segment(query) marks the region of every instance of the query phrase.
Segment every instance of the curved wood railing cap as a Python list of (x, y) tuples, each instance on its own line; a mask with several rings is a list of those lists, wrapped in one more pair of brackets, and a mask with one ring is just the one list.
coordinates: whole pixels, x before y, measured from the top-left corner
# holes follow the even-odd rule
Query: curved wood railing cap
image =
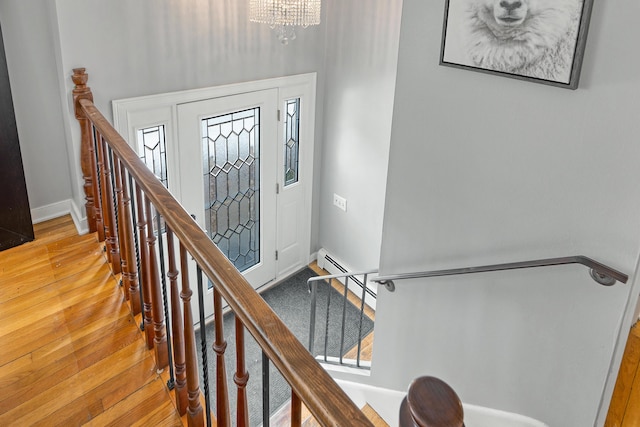
[(453, 389), (443, 381), (435, 377), (429, 376), (424, 376), (416, 379), (412, 382), (409, 388), (406, 400), (406, 404), (403, 402), (405, 418), (401, 412), (401, 426), (407, 425), (408, 418), (406, 413), (408, 408), (414, 425), (421, 427), (464, 427), (464, 419), (462, 403)]

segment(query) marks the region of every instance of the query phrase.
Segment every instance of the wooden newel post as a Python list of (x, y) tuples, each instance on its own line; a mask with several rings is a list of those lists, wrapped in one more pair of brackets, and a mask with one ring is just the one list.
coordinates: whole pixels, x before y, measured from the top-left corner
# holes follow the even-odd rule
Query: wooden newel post
[(91, 90), (86, 84), (88, 80), (88, 75), (85, 71), (85, 68), (77, 68), (73, 70), (72, 79), (75, 85), (73, 92), (73, 97), (76, 119), (79, 121), (81, 133), (81, 166), (84, 182), (84, 188), (86, 203), (86, 210), (89, 232), (96, 232), (98, 229), (96, 224), (95, 199), (95, 186), (97, 179), (95, 165), (95, 154), (93, 144), (91, 125), (80, 105), (79, 100), (86, 99), (93, 101), (93, 96)]
[(407, 395), (401, 403), (399, 418), (399, 427), (464, 427), (464, 416), (462, 403), (453, 389), (445, 382), (437, 378), (429, 376), (424, 376), (416, 379), (410, 385)]

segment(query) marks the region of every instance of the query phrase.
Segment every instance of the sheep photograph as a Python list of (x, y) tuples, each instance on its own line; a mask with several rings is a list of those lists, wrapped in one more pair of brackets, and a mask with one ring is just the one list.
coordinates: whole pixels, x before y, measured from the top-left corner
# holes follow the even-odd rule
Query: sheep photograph
[[(584, 43), (579, 43), (581, 27), (587, 25), (588, 14), (584, 10), (583, 0), (447, 0), (441, 57), (441, 65), (455, 65), (486, 71), (490, 71), (563, 85), (571, 85), (573, 77), (579, 69)], [(586, 27), (581, 30), (586, 33)]]

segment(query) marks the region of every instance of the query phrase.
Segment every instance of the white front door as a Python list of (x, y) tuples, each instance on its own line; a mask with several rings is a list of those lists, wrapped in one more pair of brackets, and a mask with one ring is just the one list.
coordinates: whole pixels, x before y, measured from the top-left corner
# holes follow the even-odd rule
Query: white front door
[(218, 247), (245, 277), (253, 287), (257, 288), (275, 279), (276, 275), (276, 173), (278, 144), (277, 111), (278, 91), (272, 89), (188, 103), (178, 105), (179, 168), (182, 203), (186, 210), (195, 214), (196, 220)]
[[(312, 175), (315, 107), (315, 74), (306, 74), (239, 84), (114, 101), (114, 124), (188, 212), (194, 215), (201, 226), (255, 288), (287, 276), (307, 264), (310, 257)], [(205, 316), (211, 316), (213, 303), (208, 283), (203, 281)], [(197, 282), (195, 263), (191, 262), (189, 275), (193, 292)], [(193, 297), (194, 310), (198, 309), (198, 299)]]

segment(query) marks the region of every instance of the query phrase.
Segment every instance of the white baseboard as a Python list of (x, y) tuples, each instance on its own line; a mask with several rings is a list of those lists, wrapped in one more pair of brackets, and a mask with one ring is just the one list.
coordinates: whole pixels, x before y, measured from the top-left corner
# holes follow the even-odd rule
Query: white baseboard
[(89, 231), (87, 219), (83, 213), (84, 211), (84, 206), (80, 209), (74, 202), (72, 198), (44, 206), (32, 209), (31, 211), (32, 221), (34, 225), (45, 221), (66, 215), (70, 215), (80, 235), (85, 234)]
[(78, 207), (76, 203), (71, 199), (71, 206), (70, 213), (79, 235), (83, 235), (89, 232), (88, 222), (87, 218), (85, 214), (85, 210), (84, 206)]
[(54, 203), (44, 206), (32, 209), (31, 210), (32, 222), (36, 224), (52, 219), (60, 217), (71, 213), (71, 199), (67, 199), (59, 202)]

